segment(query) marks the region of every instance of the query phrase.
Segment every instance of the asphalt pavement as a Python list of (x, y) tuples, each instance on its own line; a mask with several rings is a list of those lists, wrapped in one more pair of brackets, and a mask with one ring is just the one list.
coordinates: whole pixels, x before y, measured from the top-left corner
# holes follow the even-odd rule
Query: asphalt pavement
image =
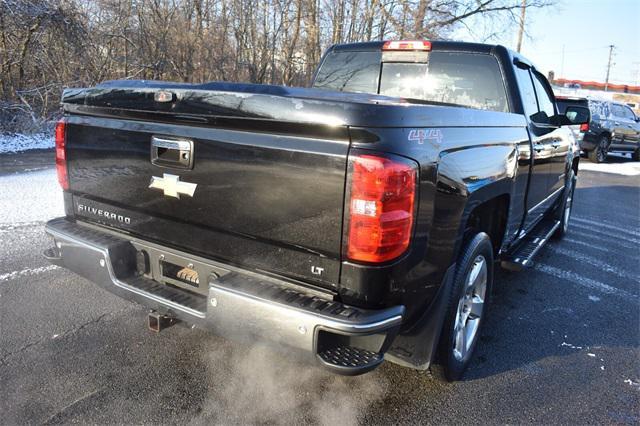
[(569, 235), (563, 241), (550, 243), (540, 254), (533, 269), (517, 273), (499, 272), (489, 315), (473, 365), (459, 383), (439, 383), (428, 374), (386, 363), (372, 374), (343, 378), (262, 347), (238, 344), (186, 326), (174, 326), (156, 335), (146, 329), (146, 309), (118, 298), (66, 270), (50, 266), (39, 254), (51, 244), (43, 229), (47, 218), (62, 214), (55, 173), (44, 154), (0, 155), (0, 424), (110, 423), (215, 424), (416, 424), (423, 423), (470, 424), (525, 423), (544, 424), (640, 424), (640, 164), (612, 156), (607, 165), (587, 165), (580, 171)]

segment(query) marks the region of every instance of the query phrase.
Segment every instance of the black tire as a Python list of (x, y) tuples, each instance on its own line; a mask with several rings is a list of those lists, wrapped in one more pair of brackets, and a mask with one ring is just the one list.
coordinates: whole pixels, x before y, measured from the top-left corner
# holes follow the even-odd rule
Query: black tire
[[(493, 281), (493, 249), (489, 236), (485, 233), (478, 233), (466, 243), (458, 258), (453, 285), (446, 311), (443, 331), (439, 345), (439, 365), (434, 366), (434, 376), (443, 377), (449, 381), (455, 381), (460, 379), (470, 363), (476, 346), (480, 336), (485, 319)], [(479, 263), (480, 258), (484, 263), (486, 280), (481, 304), (478, 300), (480, 290), (469, 284), (473, 273), (480, 278), (483, 270)], [(473, 331), (470, 337), (470, 341), (465, 340), (469, 335), (468, 331)], [(469, 300), (469, 293), (470, 288), (472, 294)], [(470, 307), (465, 303), (471, 301)], [(473, 327), (467, 330), (468, 325)], [(481, 281), (472, 280), (477, 283)]]
[(577, 178), (573, 169), (571, 169), (567, 180), (567, 187), (563, 195), (563, 199), (556, 209), (555, 214), (556, 219), (560, 221), (560, 225), (553, 235), (554, 238), (561, 239), (567, 234), (570, 216), (572, 211), (575, 189)]
[(640, 161), (640, 148), (638, 149), (636, 149), (632, 154), (632, 160), (635, 161)]
[(606, 135), (601, 135), (598, 140), (598, 142), (596, 146), (593, 150), (588, 152), (588, 157), (591, 162), (596, 163), (602, 163), (606, 161), (608, 151), (610, 144), (610, 138)]

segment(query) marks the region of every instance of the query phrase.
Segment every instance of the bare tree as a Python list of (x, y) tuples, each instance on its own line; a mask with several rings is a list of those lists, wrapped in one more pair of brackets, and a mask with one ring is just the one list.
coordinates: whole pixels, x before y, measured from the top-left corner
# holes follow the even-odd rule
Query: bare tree
[(308, 83), (321, 58), (321, 52), (331, 44), (393, 38), (447, 38), (457, 28), (479, 17), (485, 20), (516, 22), (522, 7), (546, 7), (554, 0), (0, 0), (0, 99), (4, 118), (23, 110), (32, 121), (42, 120), (57, 109), (61, 89), (68, 86), (91, 85), (108, 79), (136, 78), (174, 80), (189, 82), (224, 80), (293, 85), (303, 85)]

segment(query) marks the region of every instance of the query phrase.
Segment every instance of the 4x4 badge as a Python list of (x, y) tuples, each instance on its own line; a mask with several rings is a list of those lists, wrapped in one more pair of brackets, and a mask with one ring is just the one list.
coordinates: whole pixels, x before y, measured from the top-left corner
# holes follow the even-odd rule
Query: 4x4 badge
[(149, 188), (162, 190), (165, 196), (175, 197), (179, 199), (181, 194), (192, 198), (198, 184), (180, 181), (180, 176), (171, 174), (164, 173), (162, 177), (152, 176)]

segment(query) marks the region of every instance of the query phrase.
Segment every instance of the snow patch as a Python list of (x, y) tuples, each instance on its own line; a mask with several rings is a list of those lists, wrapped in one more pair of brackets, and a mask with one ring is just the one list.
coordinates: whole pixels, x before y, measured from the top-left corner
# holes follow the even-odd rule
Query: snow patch
[(632, 381), (631, 379), (626, 379), (625, 378), (624, 383), (629, 384), (629, 385), (637, 388), (640, 389), (640, 383)]
[(535, 270), (545, 273), (560, 279), (565, 280), (589, 289), (601, 291), (603, 293), (617, 296), (634, 303), (640, 300), (639, 296), (609, 285), (575, 273), (575, 272), (563, 270), (549, 265), (541, 264), (536, 264)]
[[(590, 225), (594, 226), (598, 229), (606, 228), (608, 230), (623, 234), (627, 234), (636, 237), (640, 237), (640, 232), (630, 228), (626, 227), (621, 227), (614, 224), (610, 222), (595, 220), (578, 216), (572, 216), (570, 221), (575, 221), (584, 223)], [(638, 241), (631, 237), (630, 241)]]
[(47, 169), (42, 171), (0, 176), (0, 221), (0, 225), (18, 225), (28, 222), (41, 222), (64, 215), (63, 196), (57, 180), (55, 169)]
[(579, 261), (579, 262), (588, 264), (597, 268), (625, 279), (633, 280), (637, 279), (637, 274), (627, 272), (608, 264), (600, 259), (580, 252), (581, 251), (567, 249), (562, 246), (549, 245), (549, 249), (556, 253)]
[(20, 134), (0, 134), (0, 153), (6, 153), (19, 152), (34, 149), (47, 149), (54, 148), (55, 145), (53, 135), (43, 133), (41, 134), (28, 135)]
[(561, 347), (568, 347), (572, 349), (575, 349), (580, 350), (584, 348), (581, 346), (577, 346), (566, 342), (562, 342), (560, 346)]
[(45, 266), (36, 268), (27, 268), (19, 271), (15, 271), (8, 273), (0, 274), (0, 282), (14, 279), (27, 276), (35, 275), (53, 270), (58, 269), (58, 266), (54, 265)]
[(584, 170), (628, 176), (635, 176), (640, 175), (640, 162), (611, 163), (602, 163), (598, 164), (587, 161), (583, 161), (581, 160), (579, 164), (579, 170)]

